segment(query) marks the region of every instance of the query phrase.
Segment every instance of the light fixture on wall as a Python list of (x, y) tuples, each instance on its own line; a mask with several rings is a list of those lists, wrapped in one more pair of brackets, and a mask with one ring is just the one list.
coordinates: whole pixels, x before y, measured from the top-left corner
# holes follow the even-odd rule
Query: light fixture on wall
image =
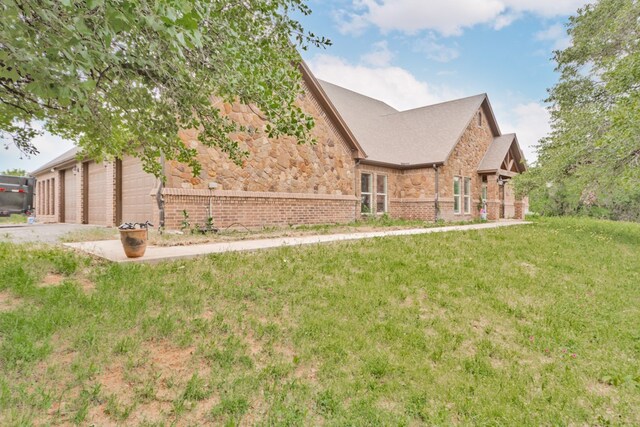
[(502, 177), (498, 177), (497, 182), (499, 186), (503, 186), (506, 182)]

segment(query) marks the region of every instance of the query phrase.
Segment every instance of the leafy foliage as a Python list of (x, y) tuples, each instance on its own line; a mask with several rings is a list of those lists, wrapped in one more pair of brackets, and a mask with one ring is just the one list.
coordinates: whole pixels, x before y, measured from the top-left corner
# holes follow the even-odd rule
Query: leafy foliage
[[(245, 0), (241, 2), (195, 0), (7, 0), (0, 5), (0, 136), (26, 154), (38, 153), (31, 140), (40, 132), (38, 125), (44, 120), (46, 130), (74, 141), (80, 145), (86, 155), (97, 160), (129, 154), (142, 157), (146, 171), (161, 174), (160, 155), (185, 162), (198, 174), (200, 168), (193, 147), (185, 146), (178, 137), (178, 129), (198, 129), (200, 143), (219, 147), (240, 164), (246, 154), (228, 134), (239, 131), (265, 132), (270, 138), (288, 134), (303, 142), (309, 142), (313, 120), (293, 104), (301, 91), (298, 48), (328, 45), (329, 41), (306, 31), (291, 15), (311, 13), (303, 0)], [(219, 101), (237, 101), (255, 106), (269, 123), (264, 129), (246, 129), (221, 113)]]
[(12, 168), (14, 169), (8, 169), (1, 172), (0, 171), (0, 175), (21, 176), (19, 177), (25, 176), (29, 175), (28, 174), (26, 170), (17, 168)]
[(640, 100), (640, 3), (632, 0), (601, 0), (580, 10), (569, 22), (568, 32), (572, 39), (572, 46), (555, 54), (557, 69), (561, 74), (559, 83), (550, 90), (552, 133), (540, 142), (538, 166), (519, 179), (520, 188), (530, 191), (533, 207), (543, 213), (561, 214), (578, 213), (615, 218), (640, 220)]

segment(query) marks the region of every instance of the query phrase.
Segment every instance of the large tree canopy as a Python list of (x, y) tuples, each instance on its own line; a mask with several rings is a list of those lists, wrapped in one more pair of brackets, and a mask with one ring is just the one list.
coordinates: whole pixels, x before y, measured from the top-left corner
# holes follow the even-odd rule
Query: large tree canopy
[[(300, 61), (298, 49), (327, 45), (328, 41), (305, 31), (293, 15), (311, 13), (302, 0), (4, 0), (0, 4), (0, 133), (6, 144), (14, 143), (25, 154), (37, 153), (31, 141), (44, 121), (46, 130), (77, 142), (86, 156), (99, 160), (130, 154), (141, 156), (147, 171), (160, 174), (160, 154), (188, 163), (198, 174), (199, 166), (193, 148), (185, 146), (177, 136), (179, 129), (199, 129), (199, 141), (208, 146), (219, 146), (239, 163), (245, 154), (228, 135), (237, 130), (265, 132), (271, 137), (290, 134), (302, 142), (309, 142), (313, 119), (302, 112), (294, 103), (301, 90), (299, 70), (294, 65)], [(220, 113), (220, 104), (212, 103), (212, 94), (227, 102), (236, 100), (256, 106), (269, 123), (264, 129), (245, 129)]]
[(640, 2), (633, 0), (601, 0), (582, 9), (569, 21), (568, 30), (573, 45), (554, 54), (561, 80), (550, 91), (552, 133), (540, 142), (538, 165), (520, 180), (521, 187), (530, 191), (534, 208), (549, 213), (589, 213), (624, 219), (640, 219)]

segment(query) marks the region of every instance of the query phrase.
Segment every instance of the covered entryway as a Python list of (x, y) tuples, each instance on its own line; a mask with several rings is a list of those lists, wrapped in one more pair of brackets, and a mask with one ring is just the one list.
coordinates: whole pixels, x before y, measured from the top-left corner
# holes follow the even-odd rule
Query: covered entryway
[(107, 202), (106, 173), (105, 165), (91, 162), (88, 165), (87, 192), (87, 221), (89, 224), (102, 225), (106, 225)]
[(120, 218), (121, 222), (139, 222), (152, 221), (155, 199), (149, 195), (156, 185), (156, 177), (143, 171), (141, 159), (133, 157), (127, 157), (122, 160), (119, 170), (121, 179), (121, 207)]
[(77, 219), (76, 210), (77, 212), (77, 194), (76, 177), (73, 169), (66, 169), (64, 172), (64, 184), (63, 188), (64, 194), (63, 206), (64, 217), (63, 219), (65, 223), (75, 223)]

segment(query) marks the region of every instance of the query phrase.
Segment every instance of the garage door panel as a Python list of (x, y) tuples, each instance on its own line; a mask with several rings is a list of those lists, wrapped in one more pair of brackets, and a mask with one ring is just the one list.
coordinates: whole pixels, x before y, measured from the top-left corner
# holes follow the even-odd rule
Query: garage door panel
[(140, 159), (133, 157), (127, 157), (122, 160), (122, 189), (121, 193), (122, 213), (122, 222), (142, 222), (153, 219), (153, 213), (155, 200), (150, 194), (156, 186), (156, 178), (152, 175), (145, 172), (142, 168), (142, 164)]
[(104, 165), (91, 162), (88, 166), (88, 224), (105, 225), (106, 223), (107, 200), (106, 187), (106, 169)]
[(77, 200), (77, 194), (76, 177), (74, 174), (72, 169), (68, 169), (64, 171), (64, 222), (69, 223), (75, 223), (77, 219), (76, 213), (77, 205), (76, 198)]

